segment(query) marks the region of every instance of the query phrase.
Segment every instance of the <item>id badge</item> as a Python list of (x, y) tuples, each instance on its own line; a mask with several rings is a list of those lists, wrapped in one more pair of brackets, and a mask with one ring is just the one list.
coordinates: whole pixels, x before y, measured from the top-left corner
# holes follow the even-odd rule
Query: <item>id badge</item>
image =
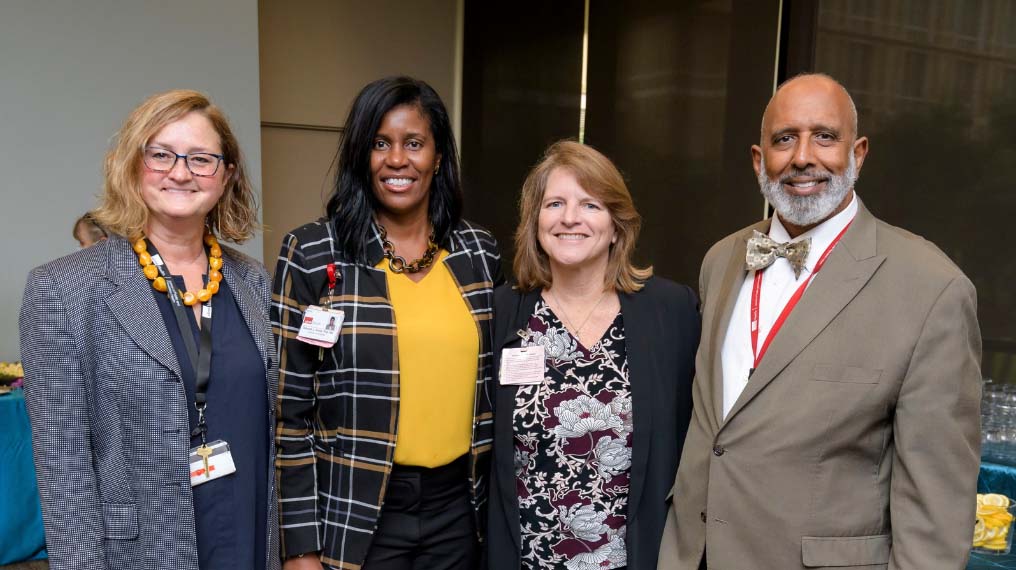
[(328, 309), (312, 305), (308, 306), (303, 316), (303, 321), (297, 337), (298, 340), (314, 345), (326, 348), (334, 346), (340, 334), (344, 318), (344, 312), (340, 310)]
[(502, 353), (499, 380), (501, 385), (533, 385), (540, 384), (544, 381), (545, 373), (545, 351), (542, 345), (523, 347), (524, 348), (504, 348)]
[(207, 444), (207, 449), (203, 446), (194, 447), (190, 451), (190, 478), (192, 487), (219, 478), (232, 474), (236, 471), (235, 465), (230, 452), (228, 443), (222, 440), (217, 440)]

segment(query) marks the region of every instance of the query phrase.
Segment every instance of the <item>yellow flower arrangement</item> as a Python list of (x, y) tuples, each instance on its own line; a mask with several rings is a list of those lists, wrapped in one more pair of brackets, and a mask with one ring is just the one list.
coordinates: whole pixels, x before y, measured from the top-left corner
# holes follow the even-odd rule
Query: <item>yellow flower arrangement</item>
[(20, 362), (0, 362), (0, 381), (11, 381), (23, 377), (24, 373), (23, 368)]

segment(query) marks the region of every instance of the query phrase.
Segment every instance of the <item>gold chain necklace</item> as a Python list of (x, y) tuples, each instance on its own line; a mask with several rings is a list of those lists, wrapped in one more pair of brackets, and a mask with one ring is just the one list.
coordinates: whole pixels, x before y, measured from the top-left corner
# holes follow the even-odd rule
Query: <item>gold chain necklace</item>
[(396, 254), (392, 242), (387, 239), (387, 232), (383, 225), (378, 224), (385, 258), (389, 259), (389, 267), (393, 273), (417, 273), (427, 268), (432, 264), (438, 253), (439, 249), (437, 245), (434, 241), (435, 237), (433, 232), (429, 235), (427, 248), (422, 257), (412, 262), (407, 262), (405, 258)]
[[(220, 282), (223, 277), (221, 271), (223, 264), (222, 251), (214, 235), (209, 233), (204, 235), (204, 243), (209, 247), (208, 258), (209, 273), (207, 285), (196, 293), (186, 291), (181, 294), (184, 305), (192, 306), (198, 302), (205, 303), (219, 291)], [(133, 249), (137, 254), (139, 262), (143, 269), (144, 274), (151, 282), (154, 289), (164, 293), (168, 291), (165, 279), (159, 275), (158, 267), (154, 264), (151, 254), (148, 253), (146, 239), (143, 237), (134, 242)]]
[[(574, 336), (578, 338), (583, 327), (586, 325), (600, 303), (606, 298), (606, 297), (610, 291), (609, 289), (603, 293), (594, 305), (580, 325), (574, 332)], [(559, 308), (562, 316), (568, 324), (574, 327), (574, 322), (565, 313), (563, 305), (551, 289), (548, 291), (555, 303)]]

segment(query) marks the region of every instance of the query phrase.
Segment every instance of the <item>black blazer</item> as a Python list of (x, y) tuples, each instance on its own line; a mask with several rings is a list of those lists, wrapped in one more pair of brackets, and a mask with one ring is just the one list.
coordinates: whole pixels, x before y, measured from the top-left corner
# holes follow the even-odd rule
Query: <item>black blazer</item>
[[(631, 570), (655, 570), (666, 517), (666, 498), (673, 484), (692, 409), (691, 388), (701, 323), (696, 296), (690, 288), (659, 277), (653, 277), (636, 293), (619, 295), (626, 339), (634, 423), (632, 460), (626, 529), (627, 568)], [(515, 479), (513, 417), (516, 386), (498, 386), (496, 390), (494, 441), (488, 535), (488, 561), (490, 570), (518, 570), (520, 566), (520, 523)], [(521, 340), (516, 331), (525, 328), (542, 291), (522, 293), (504, 284), (495, 291), (494, 372), (500, 372), (501, 349), (520, 346)]]

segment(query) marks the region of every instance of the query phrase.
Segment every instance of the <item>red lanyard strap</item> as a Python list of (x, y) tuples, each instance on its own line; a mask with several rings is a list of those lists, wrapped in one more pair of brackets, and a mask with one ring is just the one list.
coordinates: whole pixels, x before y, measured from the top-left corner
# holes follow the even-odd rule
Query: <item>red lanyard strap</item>
[(771, 328), (760, 350), (758, 348), (760, 301), (763, 270), (756, 271), (754, 278), (751, 301), (750, 326), (751, 341), (754, 358), (753, 365), (749, 373), (749, 377), (759, 365), (769, 346), (806, 290), (810, 281), (821, 269), (834, 247), (846, 232), (853, 220), (851, 220), (832, 241), (817, 261), (814, 268), (788, 301)]
[(329, 296), (333, 296), (335, 288), (337, 283), (336, 270), (335, 263), (333, 262), (326, 265), (326, 271), (328, 280)]

